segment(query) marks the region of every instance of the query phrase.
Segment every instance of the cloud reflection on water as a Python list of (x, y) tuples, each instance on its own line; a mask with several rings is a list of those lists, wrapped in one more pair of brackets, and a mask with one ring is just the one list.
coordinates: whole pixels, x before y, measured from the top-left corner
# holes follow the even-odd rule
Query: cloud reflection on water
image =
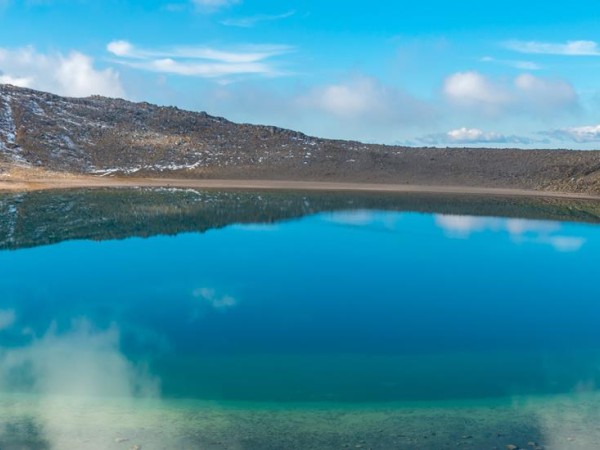
[(32, 391), (41, 395), (67, 395), (81, 397), (116, 397), (123, 398), (156, 396), (158, 392), (158, 381), (149, 376), (139, 367), (130, 362), (119, 350), (120, 336), (116, 324), (105, 330), (96, 330), (86, 319), (80, 319), (73, 322), (72, 329), (65, 333), (58, 333), (53, 325), (42, 338), (34, 338), (29, 346), (21, 348), (6, 349), (2, 352), (1, 365), (2, 382), (11, 384), (13, 374), (17, 373), (31, 380), (30, 387)]
[(476, 233), (489, 232), (506, 232), (514, 243), (524, 243), (528, 242), (549, 245), (559, 252), (572, 252), (580, 250), (586, 242), (585, 238), (560, 234), (563, 226), (557, 222), (516, 219), (508, 219), (485, 217), (446, 215), (434, 215), (435, 224), (445, 232), (448, 237), (455, 238), (467, 238)]
[(16, 320), (16, 315), (14, 310), (12, 309), (7, 309), (3, 310), (0, 310), (0, 331), (6, 329), (10, 328), (14, 323)]
[(192, 294), (194, 298), (198, 299), (212, 308), (216, 310), (226, 310), (234, 307), (238, 305), (238, 300), (234, 297), (230, 295), (222, 294), (218, 293), (215, 289), (211, 288), (199, 288), (194, 290)]
[[(29, 345), (10, 348), (5, 347), (0, 350), (0, 386), (3, 392), (11, 394), (22, 393), (32, 402), (27, 415), (42, 432), (51, 449), (73, 448), (73, 437), (83, 434), (79, 428), (83, 415), (88, 426), (92, 424), (96, 427), (106, 426), (106, 417), (100, 414), (94, 405), (107, 401), (116, 401), (126, 409), (141, 399), (159, 399), (159, 380), (151, 375), (143, 364), (133, 363), (120, 351), (120, 332), (115, 324), (104, 330), (95, 329), (88, 320), (80, 319), (73, 322), (71, 328), (65, 332), (58, 332), (54, 325), (41, 337), (31, 337)], [(87, 442), (85, 448), (106, 448), (106, 444), (92, 441)], [(100, 434), (97, 438), (107, 439)], [(16, 420), (20, 414), (14, 414)]]
[(342, 226), (362, 228), (367, 228), (370, 230), (376, 230), (395, 231), (397, 228), (404, 214), (396, 212), (365, 210), (347, 210), (328, 213), (322, 216), (324, 221), (334, 224)]

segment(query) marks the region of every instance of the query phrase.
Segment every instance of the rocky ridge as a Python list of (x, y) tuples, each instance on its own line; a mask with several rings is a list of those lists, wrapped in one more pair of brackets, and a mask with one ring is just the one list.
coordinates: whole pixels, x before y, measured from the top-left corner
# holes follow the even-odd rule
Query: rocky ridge
[(233, 123), (223, 118), (177, 109), (96, 96), (85, 98), (66, 98), (47, 93), (0, 84), (0, 166), (6, 171), (15, 166), (65, 173), (105, 176), (151, 176), (201, 178), (313, 180), (396, 183), (403, 184), (503, 187), (591, 193), (600, 194), (600, 151), (489, 149), (453, 149), (417, 148), (364, 144), (358, 142), (321, 139), (275, 127)]

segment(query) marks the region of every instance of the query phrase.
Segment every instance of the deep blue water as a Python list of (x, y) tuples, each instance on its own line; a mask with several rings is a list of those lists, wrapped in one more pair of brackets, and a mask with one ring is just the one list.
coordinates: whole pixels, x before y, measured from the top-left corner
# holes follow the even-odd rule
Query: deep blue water
[(362, 210), (321, 214), (269, 225), (235, 225), (202, 233), (111, 241), (72, 241), (34, 248), (0, 252), (0, 331), (2, 388), (6, 392), (90, 394), (103, 396), (154, 395), (167, 398), (271, 402), (358, 402), (457, 401), (595, 390), (600, 378), (600, 282), (600, 226), (513, 219), (449, 216)]

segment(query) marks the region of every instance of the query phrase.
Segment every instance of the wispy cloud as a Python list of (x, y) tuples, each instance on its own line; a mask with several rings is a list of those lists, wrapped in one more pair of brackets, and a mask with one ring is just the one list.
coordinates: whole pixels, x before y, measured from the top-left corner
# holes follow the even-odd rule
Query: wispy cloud
[(600, 56), (600, 47), (597, 42), (585, 40), (575, 40), (562, 43), (533, 41), (510, 40), (504, 43), (504, 46), (509, 49), (520, 53), (533, 54), (563, 55), (570, 56)]
[(267, 60), (293, 51), (293, 47), (280, 45), (247, 45), (234, 50), (224, 50), (203, 46), (181, 46), (162, 49), (141, 49), (126, 41), (119, 40), (108, 43), (107, 50), (118, 58), (116, 63), (143, 70), (167, 74), (172, 74), (210, 78), (215, 78), (233, 75), (253, 74), (267, 76), (275, 76), (284, 75), (283, 71)]
[(141, 49), (136, 47), (128, 41), (118, 40), (110, 42), (107, 46), (107, 50), (117, 56), (138, 59), (174, 58), (189, 59), (203, 59), (228, 63), (245, 63), (261, 61), (265, 59), (292, 51), (293, 47), (281, 45), (247, 45), (240, 48), (239, 51), (226, 51), (204, 46), (181, 46), (171, 47), (164, 49)]
[(507, 135), (491, 131), (486, 131), (476, 128), (469, 128), (463, 127), (443, 133), (430, 134), (416, 140), (420, 143), (428, 145), (438, 145), (443, 144), (448, 145), (465, 144), (463, 145), (484, 144), (518, 144), (525, 145), (540, 142), (527, 137), (514, 135)]
[(492, 63), (511, 67), (522, 70), (536, 71), (543, 69), (540, 65), (532, 61), (514, 60), (497, 59), (489, 56), (484, 56), (486, 57), (481, 58), (481, 62)]
[(558, 129), (539, 133), (563, 141), (567, 141), (579, 143), (587, 143), (600, 142), (600, 124), (596, 125), (591, 125)]
[(233, 18), (227, 19), (221, 22), (223, 25), (236, 27), (249, 28), (253, 27), (262, 22), (267, 22), (280, 20), (288, 18), (293, 16), (297, 12), (293, 10), (285, 13), (275, 15), (261, 14), (256, 15), (247, 17)]
[(241, 3), (241, 0), (192, 0), (192, 2), (196, 8), (200, 11), (205, 12), (214, 12), (219, 10), (223, 8), (229, 7), (233, 5)]

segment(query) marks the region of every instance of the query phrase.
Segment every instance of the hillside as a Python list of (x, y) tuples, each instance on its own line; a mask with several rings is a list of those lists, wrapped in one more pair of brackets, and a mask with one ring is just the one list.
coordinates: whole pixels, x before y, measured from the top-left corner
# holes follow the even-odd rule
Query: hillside
[(452, 186), (502, 187), (600, 194), (600, 152), (557, 150), (476, 149), (448, 149), (414, 148), (364, 144), (357, 142), (321, 139), (274, 127), (232, 123), (223, 118), (173, 108), (100, 97), (70, 98), (0, 84), (0, 167), (6, 177), (16, 165), (22, 170), (36, 170), (104, 176), (247, 179), (316, 180)]

